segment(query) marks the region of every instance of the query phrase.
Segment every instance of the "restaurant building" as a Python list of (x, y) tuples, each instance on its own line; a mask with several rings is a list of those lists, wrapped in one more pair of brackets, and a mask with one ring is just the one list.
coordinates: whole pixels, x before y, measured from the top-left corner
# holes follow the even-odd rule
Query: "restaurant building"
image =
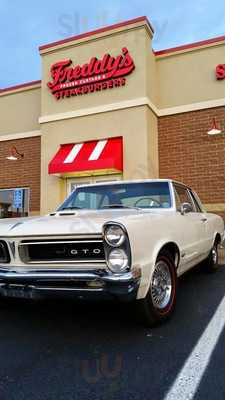
[(0, 217), (23, 215), (45, 214), (54, 209), (77, 184), (123, 179), (162, 178), (173, 178), (191, 186), (198, 192), (207, 210), (225, 215), (225, 36), (161, 51), (153, 51), (152, 46), (153, 29), (146, 17), (138, 18), (39, 47), (42, 64), (41, 80), (0, 90)]

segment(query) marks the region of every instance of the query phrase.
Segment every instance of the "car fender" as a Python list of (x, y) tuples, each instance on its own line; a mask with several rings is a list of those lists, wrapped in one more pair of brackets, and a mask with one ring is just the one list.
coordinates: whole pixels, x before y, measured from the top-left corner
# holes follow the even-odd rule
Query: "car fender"
[[(163, 248), (172, 244), (176, 246), (179, 252), (180, 253), (180, 250), (177, 244), (172, 240), (168, 238), (163, 240), (158, 241), (154, 248), (153, 252), (151, 254), (151, 258), (149, 253), (149, 261), (147, 264), (143, 264), (141, 268), (142, 273), (141, 280), (139, 288), (137, 295), (137, 299), (145, 298), (150, 288), (150, 284), (155, 265), (158, 257)], [(176, 268), (179, 264), (179, 260), (178, 258)], [(180, 254), (179, 255), (178, 253), (178, 255), (180, 259)]]

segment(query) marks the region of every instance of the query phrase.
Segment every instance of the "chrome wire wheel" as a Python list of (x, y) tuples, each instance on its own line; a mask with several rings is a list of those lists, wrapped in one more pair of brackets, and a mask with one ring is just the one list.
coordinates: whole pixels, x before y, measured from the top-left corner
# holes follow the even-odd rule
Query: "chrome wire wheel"
[(217, 246), (214, 246), (212, 250), (212, 261), (215, 266), (218, 262), (218, 255)]
[(148, 327), (157, 325), (169, 319), (175, 310), (177, 293), (177, 280), (176, 267), (173, 255), (167, 249), (163, 249), (158, 255), (150, 281), (149, 289), (146, 295), (143, 299), (137, 300), (137, 314), (139, 319)]
[(215, 241), (215, 242), (210, 252), (210, 253), (202, 265), (204, 266), (204, 270), (209, 273), (213, 273), (217, 271), (219, 268), (219, 260), (218, 249), (219, 243)]
[(162, 310), (166, 308), (169, 304), (171, 299), (172, 291), (172, 278), (170, 269), (168, 265), (165, 261), (161, 260), (160, 260), (156, 263), (155, 268), (152, 277), (150, 290), (151, 294), (152, 301), (155, 308)]

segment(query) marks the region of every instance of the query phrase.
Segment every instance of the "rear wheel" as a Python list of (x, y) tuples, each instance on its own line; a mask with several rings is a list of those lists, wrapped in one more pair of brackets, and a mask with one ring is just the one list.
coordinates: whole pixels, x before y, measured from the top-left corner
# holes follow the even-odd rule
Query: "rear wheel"
[(145, 298), (137, 301), (137, 309), (138, 317), (145, 325), (149, 326), (153, 326), (162, 322), (168, 319), (172, 314), (175, 308), (177, 288), (177, 281), (176, 270), (174, 262), (169, 252), (164, 251), (159, 254), (157, 259), (151, 279), (149, 290)]
[(217, 271), (219, 267), (218, 258), (218, 242), (215, 241), (215, 242), (211, 251), (204, 264), (205, 266), (206, 271), (212, 273)]

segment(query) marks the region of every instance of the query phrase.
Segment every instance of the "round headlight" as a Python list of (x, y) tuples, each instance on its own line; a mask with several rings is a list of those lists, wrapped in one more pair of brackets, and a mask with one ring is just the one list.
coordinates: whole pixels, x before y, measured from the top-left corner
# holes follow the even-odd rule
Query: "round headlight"
[(128, 266), (128, 257), (124, 250), (120, 249), (115, 249), (110, 252), (108, 258), (108, 266), (112, 272), (116, 273), (120, 273), (125, 271)]
[(115, 247), (119, 246), (124, 242), (125, 238), (125, 234), (123, 230), (120, 226), (116, 225), (112, 225), (105, 228), (105, 239), (108, 244)]

